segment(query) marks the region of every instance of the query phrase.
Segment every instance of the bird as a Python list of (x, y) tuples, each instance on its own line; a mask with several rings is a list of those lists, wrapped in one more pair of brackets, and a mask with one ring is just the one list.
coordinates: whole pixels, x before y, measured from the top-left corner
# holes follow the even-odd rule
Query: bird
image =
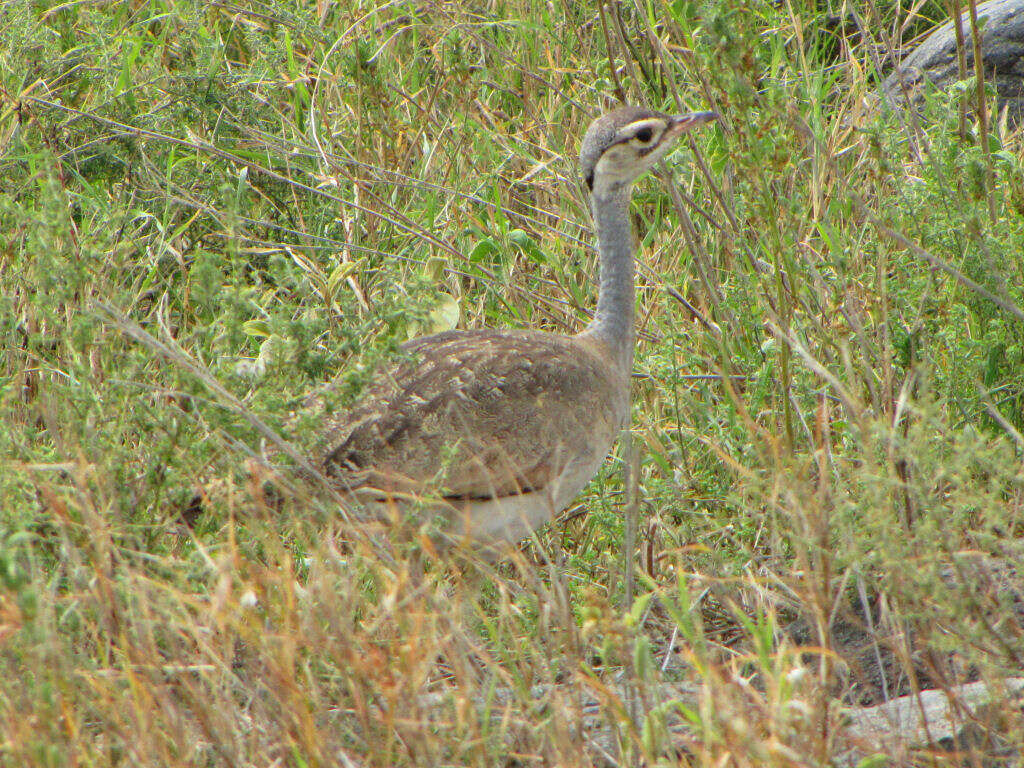
[(402, 345), (402, 360), (377, 375), (352, 408), (326, 420), (313, 460), (331, 487), (347, 501), (381, 518), (393, 519), (396, 513), (435, 521), (436, 529), (429, 539), (442, 550), (462, 543), (493, 562), (565, 508), (598, 472), (630, 413), (630, 381), (634, 357), (634, 248), (629, 209), (634, 182), (669, 152), (682, 134), (719, 117), (710, 111), (671, 115), (641, 107), (623, 105), (591, 121), (580, 144), (580, 172), (589, 196), (599, 252), (599, 290), (593, 319), (579, 334), (565, 335), (529, 329), (483, 329), (453, 330), (414, 339)]

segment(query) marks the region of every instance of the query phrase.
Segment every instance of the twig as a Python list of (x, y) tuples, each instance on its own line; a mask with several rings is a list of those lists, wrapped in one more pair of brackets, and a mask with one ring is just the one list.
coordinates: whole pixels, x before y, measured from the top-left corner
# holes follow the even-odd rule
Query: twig
[(985, 91), (985, 80), (981, 44), (981, 31), (979, 27), (977, 7), (977, 0), (967, 0), (969, 2), (976, 86), (976, 105), (979, 123), (979, 138), (983, 154), (986, 161), (986, 195), (991, 223), (997, 222), (997, 215), (994, 195), (995, 175), (988, 135), (988, 114)]
[(235, 396), (179, 347), (158, 340), (134, 321), (126, 317), (119, 311), (102, 301), (96, 301), (94, 306), (102, 312), (114, 326), (143, 345), (160, 354), (177, 365), (187, 370), (208, 388), (218, 399), (223, 406), (240, 415), (254, 428), (305, 471), (323, 481), (325, 487), (330, 488), (320, 472), (314, 469), (297, 450), (254, 414)]
[(989, 397), (990, 393), (980, 382), (975, 382), (976, 389), (988, 413), (1007, 433), (1017, 445), (1018, 449), (1024, 450), (1024, 435), (1014, 427), (998, 409)]

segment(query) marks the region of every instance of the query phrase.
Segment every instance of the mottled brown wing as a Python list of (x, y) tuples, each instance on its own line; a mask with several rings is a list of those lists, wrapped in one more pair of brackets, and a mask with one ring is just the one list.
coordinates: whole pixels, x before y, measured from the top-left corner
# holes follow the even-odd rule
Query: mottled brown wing
[(375, 488), (387, 492), (421, 492), (431, 489), (453, 498), (496, 498), (543, 488), (560, 470), (568, 457), (618, 430), (613, 375), (601, 357), (576, 340), (532, 331), (451, 331), (413, 341), (404, 346), (413, 359), (381, 375), (359, 404), (339, 422), (330, 426), (322, 455), (325, 474), (337, 481), (340, 489)]

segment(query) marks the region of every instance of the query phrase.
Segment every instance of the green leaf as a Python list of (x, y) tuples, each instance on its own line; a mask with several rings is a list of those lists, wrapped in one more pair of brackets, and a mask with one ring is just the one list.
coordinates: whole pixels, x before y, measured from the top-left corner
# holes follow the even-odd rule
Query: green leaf
[(509, 240), (513, 247), (531, 258), (535, 263), (546, 264), (547, 260), (546, 256), (537, 243), (528, 233), (521, 229), (513, 229), (508, 234)]
[(437, 333), (454, 329), (458, 324), (461, 315), (459, 302), (454, 298), (445, 294), (438, 305), (428, 315), (427, 327), (429, 333)]
[(492, 256), (501, 252), (501, 250), (497, 243), (491, 238), (487, 237), (477, 242), (471, 250), (468, 257), (470, 261), (476, 263), (487, 260)]
[(637, 639), (634, 649), (634, 667), (637, 677), (642, 680), (647, 680), (651, 679), (652, 672), (656, 667), (650, 640), (644, 635), (640, 635)]
[(647, 592), (636, 598), (631, 608), (627, 618), (627, 623), (631, 626), (637, 626), (647, 607), (655, 595), (653, 592)]
[(359, 271), (363, 265), (362, 260), (355, 260), (349, 262), (341, 263), (336, 266), (327, 279), (327, 293), (329, 298), (335, 300), (341, 288), (341, 287), (348, 277)]
[(245, 334), (249, 336), (268, 338), (271, 334), (271, 330), (269, 322), (264, 319), (252, 319), (242, 323), (242, 329)]

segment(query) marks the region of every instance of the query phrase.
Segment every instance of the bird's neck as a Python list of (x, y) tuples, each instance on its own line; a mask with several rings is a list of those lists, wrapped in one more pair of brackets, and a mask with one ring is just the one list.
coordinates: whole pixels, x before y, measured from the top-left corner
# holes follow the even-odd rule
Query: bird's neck
[(630, 190), (628, 186), (600, 196), (592, 196), (592, 209), (597, 235), (600, 264), (600, 283), (596, 313), (585, 332), (608, 347), (619, 367), (628, 375), (632, 371), (635, 333), (634, 326), (634, 266), (633, 241), (629, 214)]

